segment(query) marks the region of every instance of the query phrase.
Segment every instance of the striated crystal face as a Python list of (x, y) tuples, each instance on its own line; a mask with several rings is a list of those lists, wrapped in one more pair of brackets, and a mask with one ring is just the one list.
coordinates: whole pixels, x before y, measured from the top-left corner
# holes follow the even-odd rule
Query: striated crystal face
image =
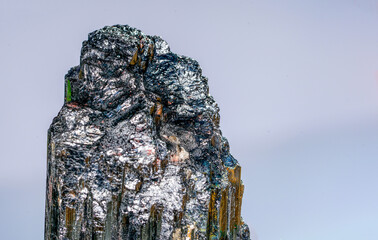
[(249, 239), (249, 229), (240, 216), (244, 186), (241, 180), (241, 169), (237, 161), (229, 152), (229, 145), (219, 128), (219, 108), (209, 93), (207, 80), (201, 73), (201, 68), (195, 60), (172, 53), (167, 43), (159, 37), (146, 35), (136, 29), (127, 26), (115, 25), (92, 32), (83, 44), (79, 66), (73, 67), (65, 77), (65, 103), (50, 127), (48, 134), (47, 184), (46, 199), (45, 239), (144, 239)]

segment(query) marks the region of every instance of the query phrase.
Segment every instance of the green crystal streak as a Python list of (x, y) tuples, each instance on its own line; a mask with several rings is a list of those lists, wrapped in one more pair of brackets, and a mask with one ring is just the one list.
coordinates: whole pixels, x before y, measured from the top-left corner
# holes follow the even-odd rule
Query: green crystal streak
[(67, 79), (66, 82), (66, 102), (70, 102), (71, 100), (71, 84), (69, 79)]

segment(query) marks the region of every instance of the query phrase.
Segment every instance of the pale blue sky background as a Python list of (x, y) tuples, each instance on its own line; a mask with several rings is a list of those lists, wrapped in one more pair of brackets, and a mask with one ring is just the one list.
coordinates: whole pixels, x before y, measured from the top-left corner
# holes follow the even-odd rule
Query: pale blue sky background
[(170, 44), (172, 51), (199, 60), (205, 76), (209, 77), (210, 91), (221, 107), (221, 125), (223, 133), (230, 141), (232, 153), (242, 165), (244, 182), (246, 186), (243, 205), (243, 215), (257, 240), (378, 240), (378, 0), (297, 0), (232, 0), (227, 1), (197, 0), (131, 1), (125, 0), (91, 1), (87, 0), (43, 1), (0, 0), (0, 189), (0, 239), (43, 239), (47, 129), (63, 103), (63, 77), (69, 68), (78, 64), (81, 44), (90, 32), (106, 25), (128, 24), (152, 35), (160, 35)]

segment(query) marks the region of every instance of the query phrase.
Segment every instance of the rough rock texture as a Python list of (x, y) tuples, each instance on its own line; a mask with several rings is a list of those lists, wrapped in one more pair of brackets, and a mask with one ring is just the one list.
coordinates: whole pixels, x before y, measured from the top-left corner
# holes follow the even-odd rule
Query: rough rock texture
[(71, 69), (65, 77), (65, 104), (53, 121), (48, 133), (47, 185), (46, 202), (45, 239), (245, 239), (249, 239), (249, 230), (240, 217), (243, 191), (240, 166), (230, 153), (227, 140), (223, 137), (219, 128), (219, 108), (209, 93), (207, 79), (201, 75), (201, 69), (195, 60), (172, 53), (167, 43), (159, 37), (146, 35), (132, 27), (116, 25), (98, 30), (89, 34), (88, 40), (83, 42), (80, 65)]

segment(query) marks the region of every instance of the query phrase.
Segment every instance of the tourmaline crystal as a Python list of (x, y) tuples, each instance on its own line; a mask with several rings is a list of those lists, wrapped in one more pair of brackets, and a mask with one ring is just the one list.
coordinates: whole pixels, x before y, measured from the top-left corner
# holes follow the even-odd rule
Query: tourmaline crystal
[(240, 216), (244, 186), (241, 180), (241, 168), (229, 151), (229, 145), (219, 128), (219, 109), (214, 99), (210, 96), (206, 77), (202, 76), (199, 64), (193, 59), (172, 53), (167, 43), (159, 37), (146, 35), (136, 29), (127, 26), (115, 25), (92, 32), (82, 46), (80, 65), (72, 68), (65, 77), (65, 102), (57, 117), (53, 120), (48, 133), (47, 185), (46, 202), (45, 239), (105, 239), (152, 239), (249, 239), (249, 229)]

